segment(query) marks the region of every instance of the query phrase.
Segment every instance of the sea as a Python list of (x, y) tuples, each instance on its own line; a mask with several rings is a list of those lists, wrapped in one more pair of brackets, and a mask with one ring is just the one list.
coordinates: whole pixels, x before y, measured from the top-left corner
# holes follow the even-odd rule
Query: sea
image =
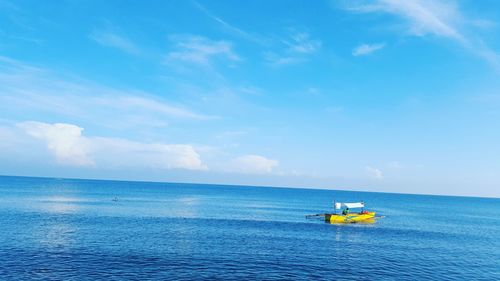
[[(308, 189), (196, 184), (43, 178), (0, 176), (0, 280), (500, 280), (500, 199), (379, 193)], [(332, 212), (333, 200), (340, 202), (364, 201), (368, 210), (376, 211), (378, 216), (384, 216), (372, 224), (329, 224), (320, 219), (308, 219), (305, 215)]]

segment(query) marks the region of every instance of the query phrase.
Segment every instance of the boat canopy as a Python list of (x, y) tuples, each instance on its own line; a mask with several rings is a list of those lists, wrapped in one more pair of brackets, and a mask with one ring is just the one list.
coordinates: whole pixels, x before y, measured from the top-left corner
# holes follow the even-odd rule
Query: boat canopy
[(365, 207), (364, 202), (355, 202), (349, 203), (335, 202), (335, 204), (334, 208), (337, 209), (341, 209), (342, 207), (351, 208), (363, 208)]

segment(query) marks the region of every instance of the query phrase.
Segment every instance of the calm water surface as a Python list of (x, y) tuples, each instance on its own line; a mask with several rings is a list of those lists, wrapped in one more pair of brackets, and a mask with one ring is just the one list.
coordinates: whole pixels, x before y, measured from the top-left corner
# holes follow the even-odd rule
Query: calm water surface
[[(425, 280), (500, 280), (500, 199), (430, 196), (316, 190), (206, 185), (32, 178), (20, 177), (0, 177), (0, 280), (191, 280), (195, 279), (254, 280)], [(374, 224), (329, 225), (319, 220), (306, 220), (304, 215), (328, 211), (334, 201), (366, 201), (368, 207), (387, 217)]]

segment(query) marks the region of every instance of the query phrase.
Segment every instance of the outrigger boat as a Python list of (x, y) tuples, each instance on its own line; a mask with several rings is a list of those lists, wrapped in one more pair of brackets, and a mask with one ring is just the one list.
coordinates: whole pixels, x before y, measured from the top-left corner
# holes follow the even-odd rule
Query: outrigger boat
[[(365, 205), (364, 202), (356, 202), (350, 203), (334, 202), (334, 214), (329, 213), (312, 215), (305, 216), (309, 218), (314, 217), (324, 216), (325, 222), (334, 223), (375, 223), (375, 212), (364, 210)], [(351, 212), (350, 209), (362, 209), (358, 212)], [(339, 215), (337, 212), (337, 210), (343, 210)]]

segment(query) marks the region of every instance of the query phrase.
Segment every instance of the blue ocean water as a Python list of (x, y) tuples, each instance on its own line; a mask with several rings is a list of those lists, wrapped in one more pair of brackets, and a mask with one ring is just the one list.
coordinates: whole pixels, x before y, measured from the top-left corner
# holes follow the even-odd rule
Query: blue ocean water
[[(425, 280), (500, 280), (500, 199), (411, 195), (320, 190), (211, 185), (11, 177), (0, 177), (0, 280), (188, 280), (211, 279), (234, 280)], [(320, 220), (307, 220), (304, 215), (330, 211), (333, 199), (340, 201), (365, 201), (368, 208), (386, 217), (373, 224), (330, 225)]]

